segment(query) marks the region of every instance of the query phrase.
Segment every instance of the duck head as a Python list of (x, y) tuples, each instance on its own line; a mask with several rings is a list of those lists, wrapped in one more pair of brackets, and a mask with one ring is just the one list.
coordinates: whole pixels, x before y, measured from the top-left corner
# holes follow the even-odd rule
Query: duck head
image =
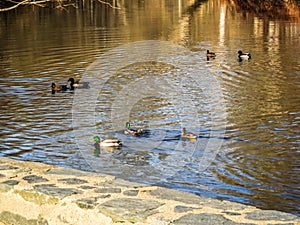
[(69, 77), (68, 82), (70, 82), (70, 89), (73, 90), (74, 90), (74, 86), (75, 82), (74, 78), (70, 78)]
[(130, 122), (126, 122), (126, 128), (129, 129), (130, 129), (130, 125), (131, 127)]
[(72, 84), (76, 83), (75, 82), (75, 79), (73, 78), (69, 78), (68, 81), (69, 82)]
[(96, 143), (99, 143), (100, 141), (100, 137), (98, 136), (94, 136), (93, 139)]

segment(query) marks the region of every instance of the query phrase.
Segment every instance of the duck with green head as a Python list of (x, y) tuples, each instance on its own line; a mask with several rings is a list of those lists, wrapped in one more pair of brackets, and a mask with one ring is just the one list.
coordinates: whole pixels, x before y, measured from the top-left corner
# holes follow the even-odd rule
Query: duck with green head
[(126, 122), (125, 128), (126, 128), (124, 132), (125, 134), (129, 134), (133, 136), (137, 136), (142, 134), (143, 133), (143, 129), (135, 129), (131, 128), (131, 126), (130, 122)]
[(94, 146), (95, 144), (95, 148), (99, 148), (100, 146), (103, 147), (115, 147), (122, 146), (122, 141), (116, 138), (106, 139), (105, 139), (101, 141), (99, 136), (94, 136), (92, 141), (95, 141)]

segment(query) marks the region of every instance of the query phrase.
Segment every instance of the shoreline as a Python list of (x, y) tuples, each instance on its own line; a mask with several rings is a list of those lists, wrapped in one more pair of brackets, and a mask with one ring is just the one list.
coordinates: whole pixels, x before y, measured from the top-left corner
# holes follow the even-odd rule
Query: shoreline
[(29, 161), (19, 161), (4, 157), (0, 157), (0, 224), (28, 225), (35, 224), (43, 225), (52, 224), (72, 224), (76, 225), (101, 224), (136, 224), (141, 225), (148, 224), (167, 225), (171, 224), (184, 225), (201, 224), (206, 225), (233, 224), (256, 224), (265, 225), (290, 224), (300, 225), (300, 217), (292, 214), (273, 210), (267, 210), (259, 209), (253, 206), (222, 200), (213, 199), (171, 189), (126, 181), (109, 175), (87, 172)]

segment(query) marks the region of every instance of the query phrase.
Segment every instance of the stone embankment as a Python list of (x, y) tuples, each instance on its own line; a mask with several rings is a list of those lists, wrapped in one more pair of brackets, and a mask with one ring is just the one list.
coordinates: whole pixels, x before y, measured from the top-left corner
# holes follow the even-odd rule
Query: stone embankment
[(17, 161), (7, 158), (0, 158), (0, 224), (29, 225), (48, 225), (70, 224), (77, 225), (134, 224), (141, 225), (145, 224), (162, 225), (172, 224), (177, 225), (210, 225), (259, 224), (263, 225), (300, 224), (300, 218), (294, 215), (273, 210), (262, 210), (254, 207), (232, 202), (201, 197), (193, 194), (159, 187), (130, 182), (116, 178), (113, 176), (86, 172), (33, 162), (25, 162)]

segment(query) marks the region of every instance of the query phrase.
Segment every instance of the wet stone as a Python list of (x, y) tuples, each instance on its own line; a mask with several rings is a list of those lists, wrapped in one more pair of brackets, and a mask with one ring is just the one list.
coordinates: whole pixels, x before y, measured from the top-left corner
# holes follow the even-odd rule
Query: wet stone
[(174, 208), (174, 212), (177, 213), (181, 213), (193, 210), (194, 209), (196, 208), (190, 207), (179, 205), (178, 205)]
[(60, 179), (57, 181), (67, 184), (78, 184), (89, 183), (85, 180), (84, 180), (76, 178), (63, 178), (65, 179)]
[(271, 220), (288, 221), (300, 221), (299, 217), (296, 216), (292, 214), (287, 213), (274, 210), (258, 210), (256, 211), (247, 213), (245, 218), (247, 219), (258, 220)]
[(23, 176), (23, 180), (27, 181), (29, 183), (33, 183), (46, 182), (49, 180), (40, 176), (34, 175), (29, 175), (24, 177)]
[(57, 187), (53, 184), (44, 184), (40, 185), (35, 185), (34, 188), (37, 191), (45, 194), (51, 196), (55, 197), (62, 198), (75, 194), (79, 194), (83, 193), (82, 191), (74, 188), (61, 188)]
[(95, 207), (97, 204), (98, 197), (87, 197), (89, 198), (85, 198), (77, 200), (76, 203), (80, 208), (87, 209), (91, 209), (95, 208)]
[(215, 214), (201, 213), (203, 214), (189, 214), (182, 217), (174, 221), (172, 224), (177, 225), (189, 225), (193, 224), (202, 225), (214, 224), (223, 225), (240, 225), (243, 223), (236, 223), (233, 221), (227, 219), (221, 215)]
[(97, 193), (121, 193), (121, 188), (98, 188), (94, 191)]
[(138, 190), (127, 190), (123, 192), (124, 195), (129, 196), (137, 196), (139, 192)]
[(117, 199), (110, 200), (98, 206), (99, 211), (104, 214), (105, 214), (113, 219), (113, 221), (118, 222), (137, 222), (145, 220), (147, 217), (153, 214), (158, 212), (157, 208), (164, 204), (153, 200), (140, 199), (126, 198), (119, 198)]

